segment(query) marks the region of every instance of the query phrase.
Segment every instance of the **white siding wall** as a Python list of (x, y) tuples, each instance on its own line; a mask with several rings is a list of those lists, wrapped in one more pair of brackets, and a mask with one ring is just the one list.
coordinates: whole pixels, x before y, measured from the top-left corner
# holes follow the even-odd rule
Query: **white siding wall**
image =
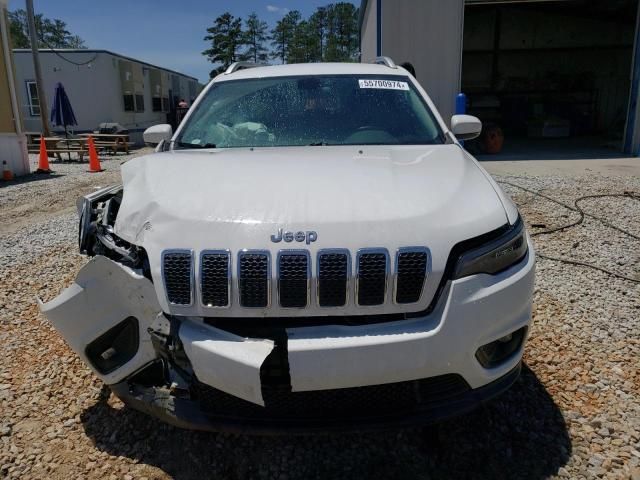
[[(45, 113), (49, 116), (57, 81), (62, 83), (73, 107), (78, 124), (74, 129), (78, 131), (90, 131), (96, 129), (101, 122), (117, 122), (132, 131), (131, 140), (141, 142), (141, 130), (158, 123), (166, 123), (166, 112), (153, 112), (149, 68), (143, 64), (144, 100), (144, 112), (125, 112), (122, 95), (119, 68), (119, 57), (107, 53), (83, 52), (70, 52), (61, 54), (79, 64), (95, 57), (90, 66), (77, 66), (67, 62), (51, 52), (41, 51), (40, 58), (44, 85), (49, 111)], [(30, 116), (26, 82), (35, 79), (31, 52), (14, 52), (17, 82), (16, 82), (24, 123), (25, 131), (33, 131), (37, 132), (41, 130), (40, 116)], [(179, 75), (181, 86), (186, 98), (188, 92), (187, 83), (190, 79)], [(52, 126), (52, 130), (62, 130)]]
[[(113, 117), (115, 112), (114, 103), (115, 88), (119, 88), (119, 83), (114, 84), (110, 56), (99, 54), (89, 66), (76, 66), (64, 61), (52, 53), (40, 52), (40, 58), (43, 80), (49, 112), (43, 112), (49, 117), (57, 82), (61, 82), (64, 86), (79, 124), (75, 129), (82, 130), (94, 129), (98, 123), (105, 121), (105, 117)], [(41, 127), (40, 117), (30, 115), (26, 82), (35, 80), (32, 56), (30, 52), (14, 52), (18, 94), (26, 131), (40, 131)], [(94, 52), (69, 55), (75, 62), (84, 62), (94, 57)]]
[(361, 42), (360, 46), (361, 50), (361, 61), (365, 63), (370, 63), (376, 58), (377, 54), (377, 0), (368, 0), (362, 25), (361, 34)]
[(412, 63), (415, 68), (417, 78), (436, 105), (444, 120), (448, 123), (455, 110), (455, 97), (460, 91), (462, 42), (463, 34), (464, 0), (383, 0), (381, 9), (382, 19), (382, 55), (389, 56), (398, 64), (407, 61)]

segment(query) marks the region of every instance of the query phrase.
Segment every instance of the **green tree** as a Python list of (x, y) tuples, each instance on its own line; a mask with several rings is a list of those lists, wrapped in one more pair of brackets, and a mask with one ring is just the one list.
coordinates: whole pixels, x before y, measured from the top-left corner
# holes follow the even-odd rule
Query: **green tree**
[(243, 33), (244, 39), (244, 43), (247, 47), (245, 51), (242, 55), (242, 60), (250, 60), (254, 62), (265, 62), (268, 57), (268, 50), (265, 45), (268, 39), (268, 26), (266, 22), (260, 20), (255, 12), (250, 14), (245, 23), (246, 30)]
[(291, 43), (296, 32), (296, 29), (301, 20), (301, 15), (299, 11), (294, 10), (287, 13), (282, 19), (278, 21), (271, 33), (271, 42), (273, 49), (271, 56), (275, 59), (280, 59), (281, 63), (285, 63), (289, 62), (289, 57), (291, 53)]
[(207, 29), (208, 35), (204, 37), (204, 41), (211, 41), (211, 48), (202, 52), (210, 62), (220, 65), (209, 73), (211, 78), (222, 72), (230, 65), (239, 59), (238, 51), (243, 43), (242, 22), (241, 18), (236, 18), (228, 12), (226, 12), (214, 20), (214, 25)]
[(311, 16), (309, 20), (309, 32), (311, 37), (309, 40), (309, 46), (312, 50), (312, 55), (313, 61), (323, 61), (325, 56), (325, 50), (328, 22), (327, 7), (319, 7)]
[[(71, 34), (67, 29), (66, 23), (62, 20), (45, 18), (42, 14), (37, 14), (35, 17), (36, 32), (38, 40), (38, 48), (86, 48), (83, 41), (79, 36)], [(8, 13), (11, 39), (14, 48), (31, 48), (26, 10), (19, 9)]]
[(354, 57), (358, 49), (358, 10), (353, 4), (346, 2), (341, 2), (334, 4), (327, 5), (327, 38), (324, 57), (326, 61), (354, 61)]
[(303, 20), (294, 27), (291, 41), (289, 46), (288, 63), (297, 63), (314, 62), (320, 60), (317, 39), (315, 35), (310, 21)]

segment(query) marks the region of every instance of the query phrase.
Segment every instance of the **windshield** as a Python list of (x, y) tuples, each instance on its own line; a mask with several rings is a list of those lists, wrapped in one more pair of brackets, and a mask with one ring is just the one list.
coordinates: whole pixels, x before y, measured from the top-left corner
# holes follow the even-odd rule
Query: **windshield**
[(328, 76), (277, 77), (228, 81), (214, 84), (189, 118), (174, 142), (174, 148), (212, 148), (329, 145), (394, 145), (443, 143), (443, 134), (431, 111), (406, 76), (336, 75)]

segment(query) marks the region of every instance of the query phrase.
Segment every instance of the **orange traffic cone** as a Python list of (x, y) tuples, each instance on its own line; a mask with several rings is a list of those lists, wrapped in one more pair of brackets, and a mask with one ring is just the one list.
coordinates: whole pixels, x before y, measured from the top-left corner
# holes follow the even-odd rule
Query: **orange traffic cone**
[(89, 172), (92, 173), (102, 172), (103, 170), (100, 163), (92, 136), (89, 136), (88, 141), (90, 162), (89, 163)]
[(48, 174), (52, 172), (49, 166), (49, 163), (44, 136), (40, 136), (40, 144), (39, 161), (38, 168), (36, 171), (36, 173)]
[(3, 161), (3, 180), (8, 181), (15, 179), (12, 172), (9, 168), (6, 161)]

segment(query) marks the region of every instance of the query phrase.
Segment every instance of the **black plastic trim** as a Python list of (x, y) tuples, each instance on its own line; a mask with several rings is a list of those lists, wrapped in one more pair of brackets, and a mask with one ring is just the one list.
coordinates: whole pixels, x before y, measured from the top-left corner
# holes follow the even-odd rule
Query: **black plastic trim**
[(469, 412), (507, 390), (519, 377), (521, 370), (521, 362), (516, 367), (500, 378), (484, 386), (470, 390), (455, 398), (426, 409), (409, 413), (399, 411), (391, 415), (352, 419), (333, 420), (329, 417), (318, 420), (302, 420), (275, 421), (225, 417), (221, 416), (206, 415), (199, 407), (197, 402), (188, 398), (173, 396), (167, 388), (145, 388), (125, 381), (109, 386), (115, 394), (130, 407), (153, 416), (167, 423), (181, 428), (204, 431), (261, 434), (259, 435), (297, 434), (360, 431), (372, 431), (396, 428), (404, 428), (433, 423)]

